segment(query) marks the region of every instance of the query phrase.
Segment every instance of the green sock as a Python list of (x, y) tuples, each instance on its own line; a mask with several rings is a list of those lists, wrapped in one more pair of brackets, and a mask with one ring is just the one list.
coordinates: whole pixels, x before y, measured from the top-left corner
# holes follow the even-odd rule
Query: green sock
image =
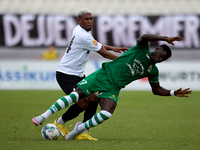
[(65, 96), (57, 100), (49, 109), (52, 113), (52, 114), (58, 111), (67, 107), (71, 104), (77, 102), (79, 100), (79, 96), (77, 92), (73, 92), (71, 93), (67, 96)]
[(96, 114), (90, 119), (84, 123), (83, 123), (78, 126), (78, 130), (82, 130), (81, 131), (88, 128), (96, 126), (100, 124), (111, 117), (113, 115), (107, 111), (103, 110), (102, 111)]

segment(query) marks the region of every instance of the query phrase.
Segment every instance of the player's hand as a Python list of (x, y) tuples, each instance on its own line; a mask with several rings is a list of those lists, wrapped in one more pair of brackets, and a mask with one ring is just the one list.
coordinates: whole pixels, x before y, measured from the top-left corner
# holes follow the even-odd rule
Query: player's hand
[(173, 41), (181, 41), (185, 38), (178, 36), (180, 37), (171, 37), (167, 39), (167, 42), (170, 44), (174, 45)]
[(185, 94), (190, 94), (193, 92), (189, 89), (191, 88), (189, 88), (182, 90), (182, 88), (179, 89), (174, 92), (175, 96), (180, 97), (189, 97), (189, 96)]
[(112, 51), (119, 53), (125, 52), (130, 49), (123, 47), (120, 48), (116, 47), (112, 49), (114, 50)]

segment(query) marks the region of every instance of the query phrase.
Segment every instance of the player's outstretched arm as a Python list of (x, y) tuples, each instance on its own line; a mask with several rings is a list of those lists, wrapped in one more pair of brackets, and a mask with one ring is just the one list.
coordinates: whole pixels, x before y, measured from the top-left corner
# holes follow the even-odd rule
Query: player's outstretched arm
[(128, 49), (129, 48), (123, 47), (115, 47), (106, 45), (102, 45), (104, 46), (106, 50), (111, 50), (118, 53), (126, 52)]
[(183, 38), (179, 36), (177, 37), (172, 37), (162, 36), (151, 34), (144, 34), (138, 38), (138, 44), (143, 45), (149, 44), (147, 43), (150, 41), (166, 41), (170, 44), (174, 45), (173, 41), (182, 41), (183, 39)]
[(118, 56), (112, 53), (111, 53), (105, 49), (106, 48), (102, 45), (101, 49), (97, 52), (105, 58), (113, 60), (117, 58), (118, 58)]
[(183, 89), (183, 91), (181, 87), (180, 89), (173, 91), (175, 90), (168, 90), (160, 86), (159, 82), (157, 83), (152, 83), (150, 82), (151, 87), (152, 89), (152, 93), (153, 91), (154, 95), (167, 96), (174, 96), (172, 95), (179, 97), (190, 97), (187, 95), (192, 93), (193, 92), (189, 89), (191, 88)]

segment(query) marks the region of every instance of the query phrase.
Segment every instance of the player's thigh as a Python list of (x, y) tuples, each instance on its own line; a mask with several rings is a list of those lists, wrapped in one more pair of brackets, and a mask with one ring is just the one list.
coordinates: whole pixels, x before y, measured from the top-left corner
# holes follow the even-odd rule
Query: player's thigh
[(105, 110), (111, 113), (111, 115), (114, 111), (117, 105), (115, 101), (111, 99), (105, 98), (100, 98), (99, 101), (101, 108), (101, 110)]
[(97, 97), (96, 93), (93, 94), (88, 97), (86, 95), (79, 87), (74, 91), (78, 93), (79, 97), (79, 101), (76, 103), (83, 109), (87, 109), (85, 108), (89, 105), (89, 101), (97, 101)]
[(77, 85), (76, 84), (81, 81), (84, 77), (80, 77), (66, 74), (62, 73), (57, 71), (56, 74), (56, 79), (58, 83), (61, 88), (65, 93), (67, 95), (69, 95), (73, 90), (77, 88)]
[(77, 103), (82, 109), (86, 109), (86, 108), (89, 104), (89, 102), (88, 97), (87, 97), (80, 99)]

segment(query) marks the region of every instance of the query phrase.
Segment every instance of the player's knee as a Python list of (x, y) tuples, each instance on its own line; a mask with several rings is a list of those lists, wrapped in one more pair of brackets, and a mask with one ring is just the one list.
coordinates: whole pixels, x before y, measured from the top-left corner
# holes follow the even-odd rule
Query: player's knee
[(89, 96), (88, 97), (89, 101), (92, 101), (97, 102), (97, 94), (95, 93)]
[(87, 97), (85, 98), (80, 99), (77, 103), (82, 109), (87, 109), (85, 108), (89, 105), (89, 101)]
[(103, 110), (107, 111), (112, 114), (113, 114), (114, 111), (117, 105), (115, 101), (110, 99), (104, 98), (102, 98), (98, 101), (100, 101), (101, 110)]

